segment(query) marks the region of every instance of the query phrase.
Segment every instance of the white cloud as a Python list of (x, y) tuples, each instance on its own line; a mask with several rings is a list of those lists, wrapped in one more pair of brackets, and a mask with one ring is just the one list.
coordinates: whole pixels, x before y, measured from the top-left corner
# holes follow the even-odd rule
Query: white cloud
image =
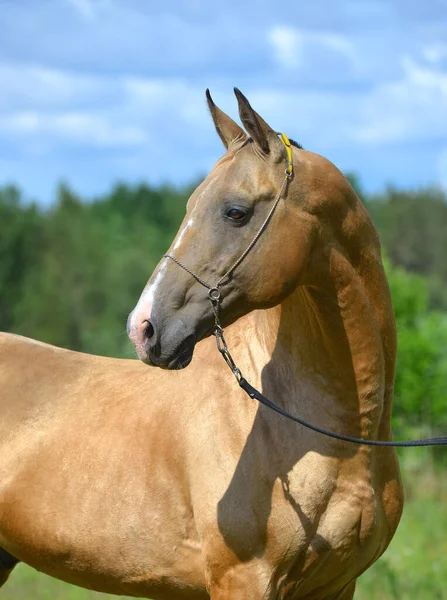
[(84, 18), (89, 20), (93, 19), (95, 13), (93, 3), (89, 0), (68, 0), (68, 3)]
[(424, 46), (422, 51), (425, 59), (429, 62), (433, 64), (437, 64), (447, 59), (447, 44), (443, 42), (437, 42)]
[[(256, 1), (220, 3), (208, 11), (203, 0), (167, 0), (162, 6), (136, 0), (46, 0), (39, 11), (30, 13), (27, 2), (3, 2), (0, 50), (4, 58), (0, 66), (0, 161), (13, 156), (26, 184), (31, 167), (36, 164), (36, 186), (47, 172), (47, 180), (74, 171), (99, 182), (98, 163), (103, 167), (103, 181), (120, 176), (149, 176), (155, 179), (187, 179), (209, 167), (221, 150), (204, 102), (204, 89), (209, 86), (218, 105), (236, 119), (237, 107), (231, 88), (236, 84), (273, 127), (282, 129), (305, 144), (337, 159), (340, 149), (355, 168), (358, 162), (370, 173), (369, 159), (396, 164), (395, 154), (409, 151), (423, 155), (421, 179), (427, 180), (447, 137), (446, 90), (447, 45), (444, 40), (447, 20), (429, 4), (422, 10), (416, 0), (341, 0), (340, 4), (325, 0), (320, 3), (291, 3), (279, 22), (275, 4)], [(47, 153), (40, 164), (29, 159), (31, 153)], [(175, 174), (168, 166), (175, 155)], [(9, 178), (10, 168), (1, 175)], [(150, 161), (151, 175), (145, 170)]]
[(360, 88), (347, 93), (344, 89), (320, 92), (304, 88), (300, 90), (288, 90), (284, 87), (274, 90), (262, 87), (246, 92), (253, 105), (274, 128), (283, 129), (291, 136), (295, 135), (306, 144), (310, 142), (321, 148), (356, 147), (359, 152), (370, 146), (379, 148), (391, 144), (406, 144), (424, 141), (434, 141), (447, 137), (447, 72), (418, 62), (407, 56), (402, 58), (402, 74), (394, 80), (382, 82), (364, 89)]
[(84, 19), (88, 21), (94, 20), (97, 15), (98, 11), (103, 8), (111, 6), (111, 0), (66, 0), (71, 7)]
[(2, 92), (0, 99), (0, 131), (11, 139), (26, 140), (26, 147), (35, 146), (38, 137), (54, 147), (68, 143), (99, 147), (137, 147), (148, 143), (163, 127), (166, 137), (175, 135), (183, 122), (185, 130), (192, 127), (202, 130), (209, 126), (209, 118), (205, 107), (203, 91), (181, 79), (126, 76), (102, 76), (85, 75), (74, 72), (16, 63), (0, 66), (0, 85)]
[(0, 110), (11, 108), (24, 107), (28, 108), (61, 106), (62, 105), (72, 106), (85, 101), (92, 102), (105, 102), (115, 86), (113, 79), (98, 75), (91, 75), (58, 69), (27, 63), (13, 63), (3, 62), (0, 66), (0, 87), (2, 91), (0, 98)]
[[(0, 130), (11, 138), (26, 139), (30, 148), (42, 139), (54, 147), (68, 143), (94, 147), (137, 148), (152, 144), (167, 147), (180, 135), (186, 140), (194, 139), (195, 148), (208, 147), (212, 128), (203, 97), (202, 87), (185, 79), (126, 76), (93, 76), (35, 66), (14, 64), (0, 67), (0, 82), (3, 92), (0, 108)], [(289, 90), (284, 86), (273, 89), (256, 84), (244, 89), (253, 105), (273, 126), (321, 147), (379, 145), (421, 139), (434, 139), (447, 132), (447, 74), (404, 56), (402, 78), (349, 94), (343, 91)], [(221, 92), (216, 88), (216, 102), (232, 116), (236, 111), (236, 102), (230, 91)], [(327, 43), (337, 46), (341, 41), (328, 38)]]
[(162, 113), (176, 122), (179, 118), (187, 124), (203, 127), (204, 122), (209, 123), (209, 119), (204, 101), (204, 90), (197, 86), (177, 78), (166, 79), (135, 77), (123, 77), (122, 82), (129, 108), (139, 114), (148, 116)]
[(277, 62), (288, 68), (295, 68), (301, 65), (302, 53), (302, 40), (295, 29), (288, 26), (274, 26), (268, 33), (268, 39), (273, 49)]
[(424, 139), (434, 139), (447, 134), (447, 74), (434, 69), (419, 65), (408, 57), (404, 57), (402, 62), (404, 71), (403, 77), (397, 81), (378, 85), (371, 93), (364, 98), (360, 110), (363, 119), (352, 133), (355, 141), (363, 143), (393, 143)]
[(447, 73), (438, 67), (428, 67), (419, 65), (412, 59), (408, 57), (404, 57), (402, 63), (408, 84), (418, 88), (430, 91), (435, 94), (439, 94), (447, 99)]
[(0, 118), (0, 132), (27, 137), (28, 135), (32, 139), (36, 136), (54, 136), (59, 139), (68, 142), (82, 143), (102, 147), (116, 147), (141, 145), (147, 141), (147, 137), (143, 128), (133, 124), (114, 122), (113, 118), (108, 118), (103, 116), (79, 112), (45, 113), (34, 111), (26, 111), (9, 114)]
[(356, 53), (353, 44), (347, 36), (329, 31), (319, 31), (305, 30), (286, 25), (276, 25), (269, 30), (267, 36), (269, 42), (272, 47), (276, 59), (279, 64), (287, 68), (293, 69), (304, 66), (305, 62), (310, 63), (315, 59), (315, 55), (321, 56), (322, 54), (331, 53), (345, 58), (354, 63), (356, 60)]

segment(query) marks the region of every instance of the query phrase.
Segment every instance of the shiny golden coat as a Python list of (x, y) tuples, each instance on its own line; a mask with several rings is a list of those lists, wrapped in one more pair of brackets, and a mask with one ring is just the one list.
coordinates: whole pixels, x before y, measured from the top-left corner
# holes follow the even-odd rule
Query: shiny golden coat
[[(352, 599), (356, 578), (384, 552), (397, 526), (402, 508), (402, 493), (396, 454), (391, 448), (357, 447), (306, 430), (250, 400), (237, 386), (210, 337), (212, 317), (205, 290), (176, 265), (163, 259), (129, 320), (130, 335), (141, 358), (151, 364), (184, 366), (192, 358), (184, 351), (179, 365), (178, 349), (191, 330), (197, 343), (191, 365), (174, 371), (151, 368), (139, 361), (109, 359), (68, 351), (13, 335), (0, 334), (0, 546), (19, 559), (52, 576), (96, 590), (149, 598), (233, 600), (289, 599)], [(394, 318), (377, 236), (370, 219), (343, 175), (324, 158), (294, 147), (295, 176), (267, 231), (228, 284), (222, 306), (227, 341), (237, 362), (247, 379), (286, 409), (318, 425), (350, 435), (389, 439), (396, 347)], [(210, 281), (243, 250), (282, 182), (285, 158), (270, 128), (252, 109), (243, 96), (239, 96), (240, 115), (253, 141), (208, 99), (216, 127), (228, 151), (190, 199), (184, 224), (172, 247), (175, 255)], [(252, 203), (253, 223), (240, 230), (224, 230), (220, 241), (217, 208), (232, 193), (244, 194)], [(144, 321), (152, 314), (158, 347), (145, 340)]]

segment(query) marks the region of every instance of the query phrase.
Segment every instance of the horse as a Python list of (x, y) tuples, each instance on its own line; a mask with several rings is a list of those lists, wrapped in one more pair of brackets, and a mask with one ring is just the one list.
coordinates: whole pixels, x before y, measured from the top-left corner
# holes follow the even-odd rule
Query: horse
[(216, 106), (207, 90), (208, 107), (226, 152), (189, 199), (184, 220), (167, 254), (159, 262), (128, 319), (128, 332), (140, 360), (113, 359), (73, 352), (10, 334), (0, 335), (0, 584), (5, 582), (18, 560), (56, 578), (97, 591), (164, 600), (272, 600), (277, 599), (352, 600), (357, 578), (383, 554), (394, 534), (402, 512), (403, 496), (398, 463), (394, 448), (355, 445), (307, 430), (250, 399), (236, 383), (216, 348), (213, 333), (224, 334), (238, 370), (284, 409), (333, 432), (370, 439), (391, 440), (390, 422), (396, 355), (395, 321), (377, 233), (360, 200), (342, 173), (329, 161), (278, 135), (236, 89), (240, 117), (245, 130)]

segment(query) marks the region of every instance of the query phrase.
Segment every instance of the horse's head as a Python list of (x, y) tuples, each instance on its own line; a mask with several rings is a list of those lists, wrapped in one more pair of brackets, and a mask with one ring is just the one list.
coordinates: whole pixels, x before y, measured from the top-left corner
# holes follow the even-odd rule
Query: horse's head
[[(208, 176), (189, 199), (185, 218), (172, 245), (153, 273), (128, 321), (128, 331), (139, 357), (149, 364), (176, 369), (186, 367), (191, 359), (196, 342), (211, 334), (214, 326), (213, 308), (205, 284), (210, 287), (218, 285), (221, 295), (219, 312), (222, 325), (226, 326), (254, 309), (267, 308), (278, 304), (300, 284), (309, 282), (308, 273), (324, 210), (330, 210), (330, 205), (339, 203), (337, 189), (346, 181), (336, 168), (323, 158), (297, 148), (293, 149), (294, 176), (287, 182), (285, 178), (288, 156), (286, 146), (275, 131), (254, 111), (245, 97), (235, 89), (242, 122), (250, 137), (229, 117), (216, 106), (207, 91), (208, 104), (217, 131), (227, 150)], [(282, 189), (282, 195), (267, 226), (241, 263), (226, 277), (222, 278), (247, 249), (259, 231)], [(328, 185), (336, 190), (331, 203), (321, 201), (322, 197), (329, 198)]]

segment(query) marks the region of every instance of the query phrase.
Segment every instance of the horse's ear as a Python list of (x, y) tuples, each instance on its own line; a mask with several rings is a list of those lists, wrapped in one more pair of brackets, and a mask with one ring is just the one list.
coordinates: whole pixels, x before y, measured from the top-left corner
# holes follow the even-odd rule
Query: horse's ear
[(209, 89), (206, 89), (206, 95), (207, 101), (210, 112), (213, 119), (216, 130), (222, 140), (224, 146), (228, 149), (231, 144), (243, 141), (247, 138), (246, 134), (240, 126), (221, 110), (216, 106), (210, 95)]
[(271, 148), (271, 144), (277, 142), (277, 135), (274, 131), (251, 106), (246, 97), (241, 93), (239, 89), (233, 88), (238, 101), (240, 118), (244, 126), (254, 141), (262, 150), (266, 154), (270, 153)]

